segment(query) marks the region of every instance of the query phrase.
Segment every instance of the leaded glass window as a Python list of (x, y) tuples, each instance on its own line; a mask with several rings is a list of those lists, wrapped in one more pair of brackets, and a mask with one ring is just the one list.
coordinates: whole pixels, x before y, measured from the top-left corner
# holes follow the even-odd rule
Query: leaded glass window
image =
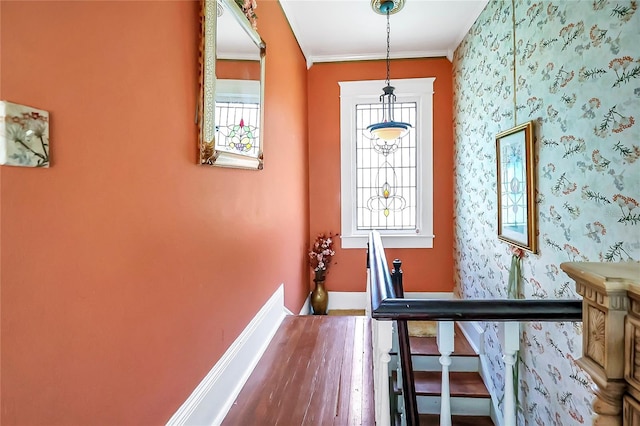
[(370, 230), (375, 229), (379, 231), (386, 248), (433, 248), (433, 88), (434, 78), (394, 79), (396, 99), (394, 113), (395, 120), (412, 124), (410, 130), (402, 137), (386, 143), (366, 130), (368, 125), (382, 121), (382, 106), (379, 93), (385, 82), (378, 80), (340, 82), (340, 117), (341, 135), (340, 139), (341, 167), (341, 248), (365, 248)]
[(523, 151), (523, 145), (517, 144), (504, 144), (500, 157), (502, 162), (500, 169), (502, 174), (501, 179), (503, 183), (501, 190), (502, 210), (502, 226), (518, 233), (526, 235), (527, 217), (527, 198), (524, 190), (526, 185), (525, 153)]
[(215, 116), (216, 130), (215, 135), (216, 149), (257, 158), (261, 151), (259, 134), (260, 130), (260, 81), (251, 80), (218, 79), (217, 83), (215, 103)]
[(356, 224), (358, 230), (416, 230), (417, 175), (416, 134), (416, 102), (396, 102), (394, 115), (397, 120), (411, 124), (413, 128), (401, 138), (391, 141), (373, 138), (366, 129), (370, 124), (382, 121), (382, 106), (379, 102), (374, 104), (356, 104), (356, 213), (357, 217)]
[(216, 133), (215, 137), (217, 148), (236, 153), (257, 156), (259, 151), (259, 128), (258, 126), (260, 114), (258, 103), (233, 102), (224, 102), (216, 101), (215, 112)]

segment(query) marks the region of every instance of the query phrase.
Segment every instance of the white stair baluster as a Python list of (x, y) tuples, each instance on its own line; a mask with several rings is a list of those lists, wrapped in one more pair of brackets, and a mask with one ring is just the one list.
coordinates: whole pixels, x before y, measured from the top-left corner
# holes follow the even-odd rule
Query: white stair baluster
[(440, 420), (440, 426), (451, 426), (451, 410), (449, 376), (449, 367), (452, 361), (450, 356), (454, 349), (454, 321), (438, 321), (437, 344), (440, 355), (439, 361), (442, 367), (441, 401)]
[(504, 350), (503, 359), (505, 363), (505, 383), (504, 406), (504, 426), (516, 426), (516, 414), (514, 380), (513, 370), (516, 360), (516, 354), (519, 349), (520, 322), (504, 322), (504, 337), (503, 348)]
[(389, 375), (389, 363), (391, 359), (389, 353), (392, 348), (392, 321), (384, 321), (372, 320), (374, 352), (374, 389), (375, 411), (376, 425), (387, 426), (391, 424), (390, 414)]

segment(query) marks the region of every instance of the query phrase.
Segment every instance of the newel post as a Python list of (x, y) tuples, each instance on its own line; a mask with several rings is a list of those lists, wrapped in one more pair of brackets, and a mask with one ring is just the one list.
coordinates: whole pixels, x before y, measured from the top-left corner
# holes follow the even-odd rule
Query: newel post
[(403, 284), (402, 275), (403, 273), (401, 269), (402, 261), (396, 258), (393, 262), (393, 269), (391, 273), (391, 277), (394, 288), (395, 293), (397, 298), (404, 298)]
[[(576, 292), (583, 297), (583, 355), (575, 362), (591, 376), (595, 385), (594, 417), (592, 421), (594, 425), (619, 426), (623, 425), (623, 396), (627, 387), (625, 379), (625, 320), (630, 308), (629, 290), (637, 288), (640, 269), (635, 262), (604, 263), (576, 262), (567, 262), (560, 265), (561, 269), (576, 282)], [(630, 336), (626, 338), (630, 341), (634, 338)]]

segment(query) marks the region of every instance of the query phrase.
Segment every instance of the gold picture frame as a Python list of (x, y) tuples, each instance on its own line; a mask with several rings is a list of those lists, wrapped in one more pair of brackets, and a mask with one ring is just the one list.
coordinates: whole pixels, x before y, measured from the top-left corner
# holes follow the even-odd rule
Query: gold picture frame
[(498, 239), (537, 254), (537, 228), (535, 194), (536, 177), (535, 170), (535, 159), (533, 129), (533, 121), (530, 121), (496, 134), (497, 191), (498, 210), (497, 214), (498, 224)]

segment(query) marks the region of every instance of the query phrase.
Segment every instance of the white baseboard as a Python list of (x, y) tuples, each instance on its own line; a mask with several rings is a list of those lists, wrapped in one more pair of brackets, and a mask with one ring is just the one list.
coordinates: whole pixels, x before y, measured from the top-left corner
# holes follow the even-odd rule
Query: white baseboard
[[(346, 309), (365, 309), (367, 301), (366, 300), (366, 293), (362, 292), (338, 292), (328, 291), (328, 303), (327, 310)], [(310, 299), (311, 293), (310, 293), (300, 311), (299, 315), (311, 315)]]
[(469, 321), (467, 322), (457, 322), (460, 328), (474, 350), (475, 352), (479, 354), (480, 362), (479, 372), (486, 386), (490, 391), (491, 399), (491, 418), (496, 426), (503, 426), (503, 420), (502, 415), (496, 395), (491, 391), (490, 382), (490, 374), (487, 357), (484, 350), (484, 330), (477, 321)]
[(166, 424), (171, 426), (188, 425), (220, 425), (253, 370), (288, 312), (284, 305), (284, 285), (282, 284), (265, 304), (197, 387)]
[(480, 354), (480, 374), (491, 396), (491, 412), (490, 416), (492, 420), (496, 426), (503, 426), (504, 423), (501, 409), (500, 409), (498, 400), (495, 394), (492, 389), (489, 385), (490, 381), (490, 372), (488, 366), (489, 362), (488, 362), (486, 354)]
[(329, 291), (328, 310), (345, 309), (365, 309), (367, 305), (366, 292), (341, 292)]
[(311, 293), (310, 293), (305, 300), (305, 301), (299, 313), (299, 315), (311, 315), (310, 300)]
[[(345, 309), (366, 309), (368, 302), (366, 292), (341, 292), (329, 291), (328, 310)], [(404, 294), (406, 298), (423, 299), (449, 299), (453, 298), (453, 293), (439, 292), (408, 292)], [(305, 305), (307, 313), (309, 313), (308, 300)]]
[(484, 339), (483, 337), (484, 331), (477, 321), (466, 321), (464, 322), (459, 322), (457, 323), (463, 333), (476, 353), (479, 354), (484, 354)]

